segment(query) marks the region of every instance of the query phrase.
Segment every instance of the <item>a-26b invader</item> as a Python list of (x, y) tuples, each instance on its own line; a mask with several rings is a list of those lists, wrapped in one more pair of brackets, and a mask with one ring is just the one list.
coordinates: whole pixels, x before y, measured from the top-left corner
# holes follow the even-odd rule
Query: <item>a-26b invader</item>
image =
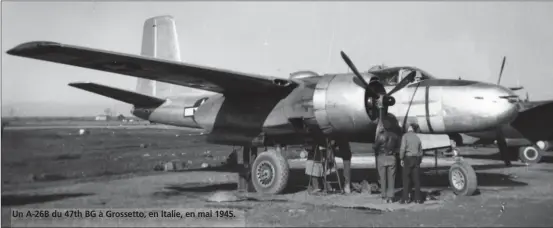
[[(8, 51), (8, 54), (125, 75), (138, 77), (137, 91), (129, 91), (92, 83), (70, 83), (75, 87), (119, 100), (133, 105), (132, 113), (136, 116), (153, 122), (184, 127), (201, 128), (206, 130), (208, 143), (243, 146), (245, 167), (249, 169), (241, 173), (251, 173), (251, 182), (257, 192), (276, 194), (285, 189), (289, 176), (289, 167), (287, 161), (280, 152), (284, 145), (304, 144), (306, 140), (334, 139), (340, 148), (340, 156), (344, 158), (346, 188), (349, 187), (351, 158), (349, 142), (373, 143), (377, 128), (385, 117), (401, 132), (404, 125), (417, 122), (422, 134), (443, 134), (486, 131), (511, 122), (518, 114), (517, 96), (510, 90), (495, 84), (463, 80), (439, 79), (422, 70), (412, 67), (392, 67), (359, 73), (349, 58), (342, 51), (342, 57), (354, 73), (325, 74), (321, 75), (308, 71), (301, 71), (291, 74), (289, 78), (263, 76), (195, 65), (181, 62), (175, 22), (171, 16), (161, 16), (148, 19), (144, 25), (142, 55), (127, 54), (44, 41), (38, 41), (21, 44)], [(471, 166), (461, 161), (450, 167), (450, 181), (455, 191), (461, 194), (472, 194), (476, 188), (476, 177)], [(173, 90), (180, 89), (174, 85), (195, 88), (217, 93), (207, 97), (199, 97), (190, 102), (190, 97), (178, 96)], [(270, 148), (257, 154), (257, 147)]]

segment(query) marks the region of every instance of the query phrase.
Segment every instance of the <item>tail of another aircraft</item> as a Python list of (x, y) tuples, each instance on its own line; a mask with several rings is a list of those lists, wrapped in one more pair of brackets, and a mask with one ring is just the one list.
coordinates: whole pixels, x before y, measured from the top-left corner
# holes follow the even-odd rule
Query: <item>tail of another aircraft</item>
[[(157, 16), (146, 20), (144, 24), (141, 55), (151, 57), (175, 61), (181, 61), (179, 44), (175, 22), (172, 16)], [(151, 80), (138, 78), (137, 81), (136, 92), (147, 95), (157, 97), (166, 97), (179, 92), (175, 90), (183, 89), (175, 85)]]

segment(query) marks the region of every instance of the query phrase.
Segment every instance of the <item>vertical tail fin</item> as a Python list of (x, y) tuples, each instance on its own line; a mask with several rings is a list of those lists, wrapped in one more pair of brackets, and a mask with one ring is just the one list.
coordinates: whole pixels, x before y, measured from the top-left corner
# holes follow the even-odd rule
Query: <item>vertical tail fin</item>
[[(175, 22), (172, 16), (157, 16), (146, 20), (144, 24), (141, 55), (151, 57), (175, 61), (181, 61), (177, 32)], [(166, 97), (175, 94), (176, 86), (171, 84), (140, 78), (137, 81), (136, 92), (155, 97)]]

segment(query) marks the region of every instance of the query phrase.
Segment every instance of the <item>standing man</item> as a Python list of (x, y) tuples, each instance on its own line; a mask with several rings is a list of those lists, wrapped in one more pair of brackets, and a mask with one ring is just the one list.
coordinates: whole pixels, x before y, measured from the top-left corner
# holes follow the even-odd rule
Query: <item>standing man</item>
[(408, 129), (408, 132), (404, 134), (401, 141), (400, 154), (401, 165), (403, 168), (403, 191), (402, 198), (400, 202), (401, 204), (410, 203), (409, 195), (411, 188), (409, 185), (412, 179), (415, 189), (415, 195), (414, 193), (415, 202), (420, 204), (424, 202), (421, 200), (420, 185), (420, 174), (419, 172), (423, 154), (422, 148), (422, 144), (420, 138), (414, 133), (418, 131), (418, 126), (415, 124), (411, 124)]
[(397, 135), (391, 131), (388, 121), (383, 121), (383, 128), (378, 132), (378, 136), (373, 146), (376, 156), (378, 171), (380, 178), (381, 192), (383, 200), (386, 200), (387, 203), (391, 203), (393, 200), (395, 188), (396, 162), (396, 153), (399, 139)]

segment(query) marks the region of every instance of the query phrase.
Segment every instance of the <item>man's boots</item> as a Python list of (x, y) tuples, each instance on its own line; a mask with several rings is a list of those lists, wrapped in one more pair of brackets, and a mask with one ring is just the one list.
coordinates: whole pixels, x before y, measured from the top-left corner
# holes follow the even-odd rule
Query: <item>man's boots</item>
[(344, 180), (344, 192), (347, 194), (351, 193), (351, 160), (344, 160), (343, 162), (344, 170), (343, 168)]

